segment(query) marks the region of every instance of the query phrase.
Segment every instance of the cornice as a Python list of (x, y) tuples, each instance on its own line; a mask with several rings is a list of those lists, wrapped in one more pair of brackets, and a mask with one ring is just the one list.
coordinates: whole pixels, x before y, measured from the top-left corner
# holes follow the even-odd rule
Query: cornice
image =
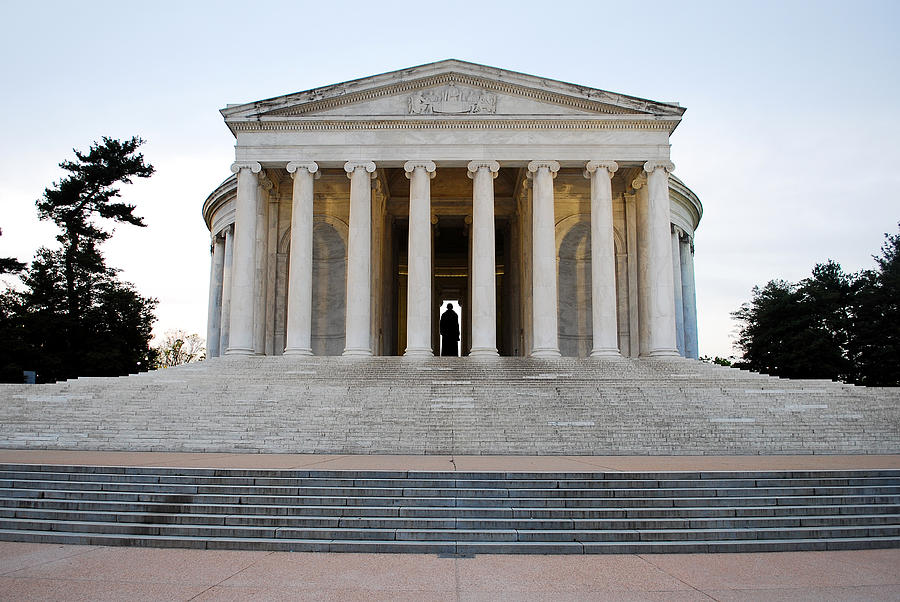
[(650, 119), (580, 119), (576, 118), (556, 119), (448, 119), (444, 118), (430, 119), (369, 119), (364, 120), (336, 119), (299, 121), (287, 120), (243, 121), (233, 121), (228, 124), (234, 133), (296, 131), (340, 131), (383, 130), (552, 130), (638, 130), (673, 131), (678, 124), (678, 120), (662, 118)]
[(214, 190), (210, 193), (204, 202), (202, 208), (202, 215), (208, 229), (212, 230), (212, 219), (218, 206), (225, 202), (236, 195), (237, 183), (237, 179), (236, 175), (230, 175)]

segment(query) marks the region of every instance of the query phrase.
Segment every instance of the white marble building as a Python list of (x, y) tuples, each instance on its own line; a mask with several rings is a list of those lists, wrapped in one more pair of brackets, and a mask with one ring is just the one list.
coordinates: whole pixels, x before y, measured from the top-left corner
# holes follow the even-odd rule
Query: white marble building
[(462, 307), (462, 347), (465, 355), (641, 357), (698, 356), (692, 240), (703, 210), (697, 196), (671, 173), (669, 137), (681, 120), (682, 107), (455, 60), (448, 60), (261, 101), (228, 106), (221, 111), (237, 142), (233, 174), (208, 196), (202, 213), (212, 234), (208, 335), (209, 355), (431, 355), (439, 352), (438, 315), (442, 300), (456, 299)]

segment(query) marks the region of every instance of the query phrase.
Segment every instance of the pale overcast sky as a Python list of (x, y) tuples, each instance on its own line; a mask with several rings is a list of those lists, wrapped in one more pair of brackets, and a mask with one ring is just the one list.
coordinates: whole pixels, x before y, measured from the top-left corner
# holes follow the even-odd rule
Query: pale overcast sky
[(807, 276), (815, 263), (832, 257), (850, 271), (871, 267), (886, 232), (896, 232), (900, 214), (900, 1), (657, 2), (425, 2), (393, 1), (363, 2), (21, 2), (5, 0), (3, 10), (0, 119), (0, 255), (29, 260), (38, 246), (54, 244), (54, 226), (37, 222), (34, 202), (60, 173), (57, 164), (102, 136), (146, 138), (145, 156), (158, 170), (152, 179), (124, 189), (124, 198), (136, 203), (149, 228), (120, 227), (105, 249), (108, 260), (145, 295), (159, 297), (157, 333), (177, 327), (205, 335), (209, 263), (208, 234), (200, 214), (203, 200), (229, 173), (234, 141), (217, 111), (228, 103), (243, 103), (451, 57), (660, 101), (677, 101), (688, 109), (672, 138), (675, 173), (699, 195), (705, 212), (696, 236), (696, 266), (701, 354), (730, 355), (734, 325), (728, 314), (749, 298), (752, 287), (777, 277), (796, 281)]

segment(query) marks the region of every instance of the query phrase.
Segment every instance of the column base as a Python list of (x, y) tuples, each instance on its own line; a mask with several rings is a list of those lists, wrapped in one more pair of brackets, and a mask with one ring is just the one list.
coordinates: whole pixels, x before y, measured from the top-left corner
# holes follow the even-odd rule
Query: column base
[(469, 357), (497, 357), (499, 356), (498, 352), (496, 348), (488, 348), (472, 348), (469, 353)]
[(313, 354), (311, 348), (288, 348), (284, 350), (283, 355), (288, 356), (288, 355), (303, 356), (312, 356)]
[(360, 348), (348, 348), (343, 351), (342, 356), (373, 356), (371, 349)]
[(651, 358), (680, 358), (681, 356), (677, 350), (678, 349), (656, 349), (650, 351), (647, 356)]
[(557, 357), (561, 357), (561, 354), (558, 348), (536, 348), (530, 353), (530, 357), (542, 358)]
[(621, 358), (622, 356), (618, 349), (610, 348), (605, 349), (595, 349), (590, 352), (590, 357), (597, 358)]
[(431, 348), (412, 348), (408, 347), (404, 353), (404, 357), (434, 357), (434, 354)]
[(230, 347), (225, 351), (225, 355), (238, 355), (247, 356), (256, 354), (254, 348), (238, 348)]

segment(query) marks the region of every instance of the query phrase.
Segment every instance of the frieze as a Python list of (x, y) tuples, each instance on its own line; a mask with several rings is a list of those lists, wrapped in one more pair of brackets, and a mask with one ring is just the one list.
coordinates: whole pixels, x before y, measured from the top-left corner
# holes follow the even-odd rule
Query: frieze
[(439, 88), (433, 88), (416, 91), (407, 98), (408, 114), (496, 114), (497, 106), (497, 95), (479, 89), (457, 86), (454, 82)]

